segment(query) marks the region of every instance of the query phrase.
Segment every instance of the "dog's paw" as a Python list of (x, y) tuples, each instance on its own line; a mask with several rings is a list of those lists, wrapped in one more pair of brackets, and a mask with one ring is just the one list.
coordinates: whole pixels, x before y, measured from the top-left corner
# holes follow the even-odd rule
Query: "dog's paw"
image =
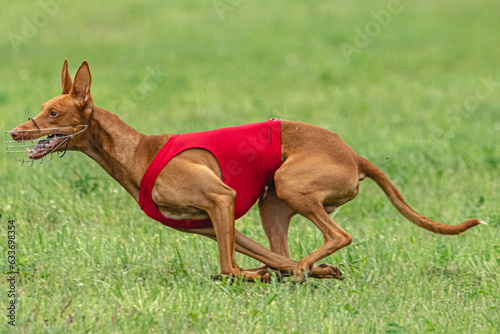
[(314, 266), (308, 274), (309, 277), (321, 279), (330, 279), (334, 278), (335, 279), (344, 280), (344, 278), (341, 271), (339, 270), (337, 266), (333, 266), (328, 264), (319, 264), (321, 265)]
[(220, 273), (212, 277), (214, 280), (232, 283), (239, 281), (250, 282), (255, 282), (270, 283), (272, 277), (271, 273), (267, 270), (251, 271), (242, 270), (238, 275), (227, 275)]

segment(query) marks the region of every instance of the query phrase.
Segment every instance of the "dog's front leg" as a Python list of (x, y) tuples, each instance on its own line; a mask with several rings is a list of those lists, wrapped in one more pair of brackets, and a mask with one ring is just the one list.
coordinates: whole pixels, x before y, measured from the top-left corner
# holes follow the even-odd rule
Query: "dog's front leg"
[(214, 236), (218, 246), (221, 270), (221, 275), (227, 275), (233, 277), (242, 277), (248, 280), (253, 281), (257, 279), (267, 279), (257, 272), (252, 272), (243, 270), (236, 264), (235, 257), (235, 247), (236, 243), (235, 236), (236, 232), (235, 227), (234, 212), (236, 192), (225, 185), (223, 189), (219, 189), (217, 194), (210, 196), (212, 205), (205, 210), (209, 215), (213, 225)]
[[(243, 273), (250, 272), (267, 272), (268, 267), (280, 270), (284, 272), (291, 272), (296, 267), (297, 263), (291, 259), (269, 250), (244, 234), (235, 229), (235, 250), (240, 253), (246, 255), (263, 263), (267, 266), (250, 269), (243, 269)], [(189, 233), (194, 233), (208, 237), (213, 240), (217, 241), (214, 228), (210, 227), (211, 228), (193, 229), (180, 229), (181, 231)]]
[(215, 196), (211, 208), (207, 210), (213, 224), (216, 239), (218, 246), (221, 270), (221, 275), (228, 275), (236, 277), (240, 275), (241, 268), (236, 265), (235, 256), (235, 233), (234, 210), (234, 203), (236, 196), (236, 192), (231, 189), (225, 188), (225, 191)]

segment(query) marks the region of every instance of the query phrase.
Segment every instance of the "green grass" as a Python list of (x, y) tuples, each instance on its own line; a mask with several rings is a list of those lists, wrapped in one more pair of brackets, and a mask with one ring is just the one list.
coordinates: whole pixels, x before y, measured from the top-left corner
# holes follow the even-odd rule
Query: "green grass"
[[(150, 134), (202, 130), (277, 117), (311, 123), (336, 132), (360, 154), (379, 166), (393, 181), (416, 211), (444, 223), (454, 224), (474, 216), (490, 223), (456, 237), (437, 236), (416, 227), (401, 217), (371, 180), (362, 182), (359, 198), (341, 208), (334, 219), (353, 236), (355, 243), (324, 260), (341, 267), (346, 281), (310, 281), (301, 285), (232, 283), (211, 279), (219, 271), (216, 244), (201, 237), (179, 233), (147, 218), (123, 189), (92, 161), (78, 152), (33, 168), (19, 168), (4, 152), (0, 153), (0, 214), (2, 273), (7, 273), (7, 220), (16, 219), (16, 258), (18, 270), (16, 328), (22, 333), (61, 333), (76, 332), (109, 333), (181, 332), (294, 333), (495, 333), (499, 331), (500, 203), (500, 126), (499, 5), (497, 1), (402, 1), (388, 24), (370, 32), (369, 43), (347, 58), (340, 45), (355, 45), (357, 32), (376, 22), (372, 13), (387, 9), (391, 1), (327, 1), (312, 3), (293, 1), (150, 1), (146, 4), (130, 1), (95, 1), (61, 4), (54, 0), (48, 13), (37, 3), (10, 2), (2, 5), (1, 20), (0, 128), (8, 130), (38, 113), (42, 103), (60, 93), (60, 72), (64, 59), (68, 57), (72, 75), (84, 59), (89, 61), (93, 77), (92, 94), (97, 105), (114, 112), (139, 131)], [(293, 220), (289, 242), (293, 259), (299, 259), (320, 246), (323, 237), (311, 223), (298, 216)], [(255, 208), (236, 224), (244, 233), (267, 245)], [(0, 304), (4, 315), (9, 302), (6, 275), (1, 275)], [(238, 255), (237, 262), (245, 268), (259, 265), (254, 260)], [(0, 318), (0, 332), (11, 330), (5, 315)]]

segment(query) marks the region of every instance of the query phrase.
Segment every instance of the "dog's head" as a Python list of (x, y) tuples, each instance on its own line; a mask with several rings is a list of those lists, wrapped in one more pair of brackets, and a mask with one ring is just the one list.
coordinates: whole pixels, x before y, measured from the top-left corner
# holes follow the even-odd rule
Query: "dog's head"
[(91, 77), (89, 67), (86, 61), (83, 62), (76, 74), (73, 83), (68, 72), (68, 64), (66, 59), (63, 65), (61, 78), (62, 84), (62, 93), (43, 104), (41, 111), (37, 116), (18, 126), (11, 131), (10, 135), (14, 141), (33, 141), (41, 137), (47, 137), (38, 141), (38, 143), (28, 150), (28, 155), (30, 159), (40, 159), (51, 153), (73, 149), (81, 139), (79, 135), (84, 130), (90, 125), (90, 120), (93, 114), (94, 107), (94, 103), (90, 93)]

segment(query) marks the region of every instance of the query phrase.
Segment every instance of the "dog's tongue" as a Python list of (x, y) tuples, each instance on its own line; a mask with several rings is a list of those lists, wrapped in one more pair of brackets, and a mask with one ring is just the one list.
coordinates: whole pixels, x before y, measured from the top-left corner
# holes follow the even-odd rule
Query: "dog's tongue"
[(56, 137), (50, 137), (52, 138), (48, 138), (40, 140), (28, 153), (28, 157), (31, 159), (39, 159), (48, 154), (51, 153), (54, 148), (58, 145), (61, 140), (62, 139), (60, 139)]
[(31, 159), (39, 159), (44, 156), (45, 150), (45, 146), (50, 143), (50, 140), (48, 139), (42, 139), (44, 140), (40, 140), (28, 153), (28, 157)]

